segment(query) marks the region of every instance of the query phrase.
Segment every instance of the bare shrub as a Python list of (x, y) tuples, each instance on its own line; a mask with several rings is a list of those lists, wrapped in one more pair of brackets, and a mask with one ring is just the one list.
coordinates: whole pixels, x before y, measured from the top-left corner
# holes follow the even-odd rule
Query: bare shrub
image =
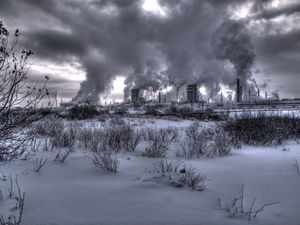
[[(244, 217), (248, 219), (249, 222), (252, 218), (256, 218), (258, 214), (264, 211), (266, 207), (276, 204), (282, 203), (280, 202), (273, 202), (265, 204), (260, 207), (256, 209), (254, 207), (257, 200), (257, 198), (253, 198), (255, 199), (251, 202), (249, 209), (245, 209), (244, 190), (244, 185), (242, 185), (242, 192), (240, 196), (238, 197), (234, 196), (230, 205), (227, 205), (225, 208), (231, 217)], [(221, 208), (222, 208), (222, 203), (220, 198), (218, 198), (218, 203)]]
[(199, 135), (198, 139), (195, 139), (185, 138), (183, 142), (180, 143), (181, 148), (180, 150), (176, 152), (177, 157), (192, 158), (199, 158), (203, 156), (204, 154), (208, 152), (209, 148), (209, 146), (207, 140), (203, 136)]
[(128, 123), (123, 120), (117, 119), (115, 119), (110, 121), (109, 125), (104, 128), (104, 137), (109, 147), (117, 151), (123, 150), (130, 151), (134, 151), (137, 145), (140, 143), (141, 139), (141, 134), (137, 131), (135, 131), (134, 127)]
[(94, 151), (93, 160), (94, 165), (106, 171), (113, 172), (117, 172), (120, 162), (119, 158), (119, 154), (113, 149), (112, 149), (105, 143), (101, 144), (103, 145), (99, 145), (99, 147), (95, 153)]
[(283, 145), (281, 150), (284, 152), (290, 151), (290, 148), (285, 145)]
[(55, 116), (51, 115), (44, 118), (43, 119), (32, 124), (30, 132), (31, 133), (38, 136), (44, 136), (53, 137), (61, 135), (63, 133), (65, 126), (65, 124), (63, 120)]
[(118, 151), (122, 150), (123, 146), (123, 137), (125, 134), (123, 133), (123, 129), (125, 125), (118, 125), (112, 124), (104, 128), (104, 133), (106, 141), (110, 148), (114, 149), (114, 150)]
[(187, 186), (194, 190), (201, 191), (203, 191), (206, 187), (205, 182), (207, 177), (199, 173), (199, 171), (190, 165), (187, 165), (180, 160), (175, 162), (166, 160), (164, 159), (160, 159), (153, 164), (153, 172), (159, 174), (163, 176), (167, 175), (171, 185), (173, 185), (177, 187), (180, 187)]
[(180, 173), (177, 179), (177, 182), (184, 184), (195, 190), (199, 191), (203, 191), (206, 187), (205, 182), (207, 177), (202, 175), (198, 172), (199, 171), (190, 165), (188, 166), (184, 165), (184, 169), (183, 167), (180, 171)]
[(148, 141), (153, 140), (154, 134), (155, 136), (156, 129), (149, 127), (144, 127), (146, 128), (142, 128), (140, 131), (142, 136), (142, 138), (144, 141)]
[(124, 119), (117, 117), (115, 117), (109, 120), (109, 125), (116, 126), (121, 126), (126, 124), (125, 120), (122, 120)]
[(179, 140), (181, 136), (178, 128), (174, 127), (160, 128), (159, 129), (148, 127), (147, 128), (143, 128), (141, 129), (141, 133), (143, 140), (148, 141), (154, 140), (157, 137), (155, 137), (157, 134), (161, 136), (161, 140), (169, 142), (175, 142)]
[(42, 156), (38, 158), (34, 161), (33, 166), (33, 170), (35, 173), (39, 173), (44, 166), (45, 166), (47, 162), (47, 158), (45, 159), (44, 160)]
[(165, 137), (160, 136), (159, 133), (156, 133), (152, 139), (152, 140), (149, 141), (149, 146), (145, 148), (144, 156), (156, 158), (161, 157), (165, 157), (167, 152), (168, 152), (169, 148), (169, 142), (165, 141), (164, 138)]
[[(9, 195), (9, 199), (16, 201), (14, 203), (15, 206), (9, 211), (8, 215), (4, 216), (2, 213), (0, 216), (0, 225), (20, 225), (22, 221), (23, 212), (24, 208), (25, 200), (25, 192), (22, 192), (18, 182), (17, 175), (15, 178), (15, 183), (12, 182), (12, 178), (10, 175), (10, 179), (11, 183), (10, 182), (11, 187), (9, 189), (10, 194)], [(12, 190), (16, 189), (15, 188), (16, 187), (17, 191), (16, 195)], [(4, 198), (1, 191), (0, 190), (2, 198), (0, 199), (4, 200)], [(17, 214), (15, 213), (16, 211), (17, 213)]]
[(71, 152), (71, 149), (69, 149), (65, 151), (59, 150), (56, 155), (54, 161), (61, 162), (59, 163), (64, 163), (64, 162)]
[(228, 135), (229, 134), (223, 131), (224, 130), (219, 130), (216, 134), (213, 146), (213, 150), (212, 150), (215, 155), (223, 156), (227, 155), (231, 152), (232, 148), (232, 138)]
[(300, 119), (295, 116), (288, 116), (268, 115), (260, 113), (256, 115), (244, 114), (239, 117), (232, 119), (226, 120), (225, 122), (217, 124), (225, 131), (229, 133), (229, 135), (233, 137), (233, 144), (239, 148), (241, 144), (254, 145), (281, 145), (285, 140), (292, 139), (300, 139)]
[(220, 156), (224, 156), (229, 154), (232, 148), (232, 138), (229, 134), (219, 127), (213, 127), (205, 128), (201, 127), (199, 123), (196, 122), (186, 128), (185, 132), (186, 136), (181, 143), (181, 149), (176, 152), (176, 157), (187, 158), (199, 158), (203, 156), (208, 156), (212, 157), (216, 155)]
[(77, 133), (77, 138), (79, 141), (80, 145), (84, 147), (85, 148), (87, 148), (92, 144), (96, 142), (94, 141), (98, 142), (98, 141), (103, 135), (103, 133), (101, 129), (96, 127), (88, 127), (90, 128), (85, 127), (80, 129), (79, 129)]
[(184, 161), (179, 160), (174, 162), (173, 161), (169, 161), (165, 159), (158, 159), (153, 165), (153, 172), (161, 175), (164, 176), (168, 175), (170, 177), (174, 174), (180, 173), (179, 172), (182, 166), (183, 162)]
[(123, 147), (124, 147), (126, 151), (134, 151), (138, 144), (140, 143), (141, 139), (141, 134), (137, 131), (135, 131), (132, 127), (128, 126), (123, 130), (127, 132), (123, 133), (122, 142), (123, 140)]
[(23, 50), (19, 53), (15, 52), (20, 35), (19, 29), (14, 32), (10, 33), (0, 20), (0, 103), (0, 160), (11, 160), (23, 154), (25, 149), (23, 147), (33, 137), (28, 132), (29, 126), (34, 122), (39, 120), (49, 113), (49, 109), (37, 109), (37, 106), (43, 98), (49, 95), (48, 91), (46, 89), (46, 85), (49, 78), (46, 76), (45, 81), (40, 87), (36, 84), (30, 84), (28, 81), (28, 68), (29, 70), (28, 60), (33, 53), (31, 50)]
[(69, 131), (71, 130), (65, 130), (67, 131), (62, 131), (64, 132), (60, 135), (55, 136), (50, 139), (50, 143), (51, 142), (53, 147), (60, 148), (73, 147), (76, 141), (76, 138), (72, 132)]
[(176, 152), (177, 157), (192, 158), (194, 157), (199, 158), (205, 154), (208, 150), (208, 139), (206, 133), (202, 132), (200, 129), (200, 124), (197, 122), (193, 123), (193, 124), (186, 128), (185, 132), (186, 136), (181, 144), (181, 148), (180, 150)]
[(297, 175), (300, 176), (300, 168), (299, 163), (297, 159), (296, 158), (293, 164), (293, 165), (296, 170)]

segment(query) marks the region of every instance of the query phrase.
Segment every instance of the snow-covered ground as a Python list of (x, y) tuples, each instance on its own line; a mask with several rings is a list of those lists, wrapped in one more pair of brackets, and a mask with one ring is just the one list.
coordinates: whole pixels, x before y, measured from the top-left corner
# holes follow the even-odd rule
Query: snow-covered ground
[[(244, 146), (238, 150), (233, 150), (229, 156), (221, 157), (184, 160), (188, 164), (192, 164), (203, 174), (207, 176), (207, 188), (201, 192), (192, 190), (188, 188), (177, 188), (168, 184), (159, 178), (152, 178), (158, 176), (152, 172), (152, 167), (156, 159), (143, 157), (141, 153), (145, 146), (141, 143), (135, 152), (125, 154), (121, 159), (119, 173), (111, 173), (103, 171), (92, 164), (92, 154), (87, 149), (76, 149), (63, 163), (53, 162), (56, 152), (43, 152), (25, 161), (19, 160), (0, 166), (0, 177), (18, 174), (18, 180), (22, 190), (26, 193), (24, 212), (22, 225), (76, 225), (123, 224), (132, 225), (155, 224), (190, 225), (199, 224), (220, 225), (227, 224), (296, 225), (300, 224), (300, 178), (295, 166), (295, 160), (300, 161), (300, 144), (289, 142), (286, 146), (290, 151), (282, 151), (282, 146), (276, 147), (254, 147)], [(254, 208), (256, 209), (267, 203), (280, 201), (281, 203), (270, 206), (249, 222), (246, 217), (238, 217), (232, 218), (225, 209), (231, 202), (235, 196), (240, 196), (243, 183), (245, 209), (249, 208), (253, 200), (257, 198)], [(135, 123), (137, 127), (142, 126), (162, 127), (173, 126), (183, 129), (192, 123), (191, 121), (152, 120), (148, 121), (129, 119), (131, 123)], [(40, 155), (49, 160), (40, 173), (33, 172), (33, 162)], [(0, 188), (5, 197), (9, 181), (0, 179)], [(177, 160), (173, 154), (177, 147), (176, 143), (171, 146), (168, 158), (172, 160)], [(222, 208), (220, 208), (218, 199), (220, 199)], [(0, 200), (0, 214), (2, 204)]]

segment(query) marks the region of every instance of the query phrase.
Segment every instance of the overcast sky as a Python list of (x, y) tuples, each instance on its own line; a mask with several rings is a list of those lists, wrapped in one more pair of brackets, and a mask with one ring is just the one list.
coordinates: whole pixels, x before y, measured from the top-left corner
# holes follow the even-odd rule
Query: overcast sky
[[(61, 98), (67, 99), (101, 95), (121, 99), (126, 85), (125, 95), (131, 87), (151, 87), (156, 90), (166, 83), (179, 87), (184, 83), (196, 82), (207, 87), (209, 94), (215, 94), (224, 86), (234, 89), (235, 76), (243, 76), (249, 81), (255, 79), (257, 84), (263, 91), (278, 92), (281, 98), (293, 98), (300, 97), (300, 0), (156, 0), (18, 0), (0, 0), (0, 18), (9, 30), (20, 29), (21, 33), (19, 47), (33, 50), (35, 54), (31, 61), (31, 82), (40, 82), (46, 74), (50, 76), (49, 89), (56, 90)], [(107, 95), (113, 90), (113, 94)]]

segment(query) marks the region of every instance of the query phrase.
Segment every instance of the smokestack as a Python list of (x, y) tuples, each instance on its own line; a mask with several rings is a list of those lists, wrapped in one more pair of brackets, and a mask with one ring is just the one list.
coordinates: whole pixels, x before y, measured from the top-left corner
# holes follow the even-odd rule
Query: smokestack
[(241, 100), (241, 97), (240, 99), (241, 96), (241, 92), (240, 94), (241, 89), (240, 84), (240, 80), (241, 79), (237, 78), (236, 91), (236, 101), (238, 104)]
[(251, 90), (249, 88), (248, 92), (249, 102), (251, 101)]
[(265, 100), (267, 100), (267, 95), (268, 97), (267, 92), (267, 90), (265, 93)]
[(259, 100), (260, 96), (260, 89), (257, 90), (257, 95), (259, 96), (257, 96)]
[(158, 98), (160, 104), (162, 101), (162, 94), (163, 93), (159, 92), (159, 95)]
[(223, 104), (223, 95), (221, 91), (221, 104)]

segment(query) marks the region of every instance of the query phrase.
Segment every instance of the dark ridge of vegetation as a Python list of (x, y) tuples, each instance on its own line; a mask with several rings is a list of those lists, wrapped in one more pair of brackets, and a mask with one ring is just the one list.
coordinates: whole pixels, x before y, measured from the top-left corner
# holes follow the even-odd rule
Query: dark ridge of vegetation
[(233, 144), (237, 147), (241, 147), (241, 144), (254, 145), (281, 145), (284, 141), (294, 139), (292, 140), (296, 140), (300, 138), (300, 118), (293, 116), (265, 115), (267, 114), (260, 113), (256, 115), (245, 114), (239, 117), (227, 120), (218, 124), (233, 138)]
[(76, 119), (81, 120), (93, 118), (95, 116), (99, 115), (100, 113), (97, 109), (95, 105), (87, 104), (85, 105), (77, 105), (73, 107), (69, 110), (69, 112), (71, 119)]

